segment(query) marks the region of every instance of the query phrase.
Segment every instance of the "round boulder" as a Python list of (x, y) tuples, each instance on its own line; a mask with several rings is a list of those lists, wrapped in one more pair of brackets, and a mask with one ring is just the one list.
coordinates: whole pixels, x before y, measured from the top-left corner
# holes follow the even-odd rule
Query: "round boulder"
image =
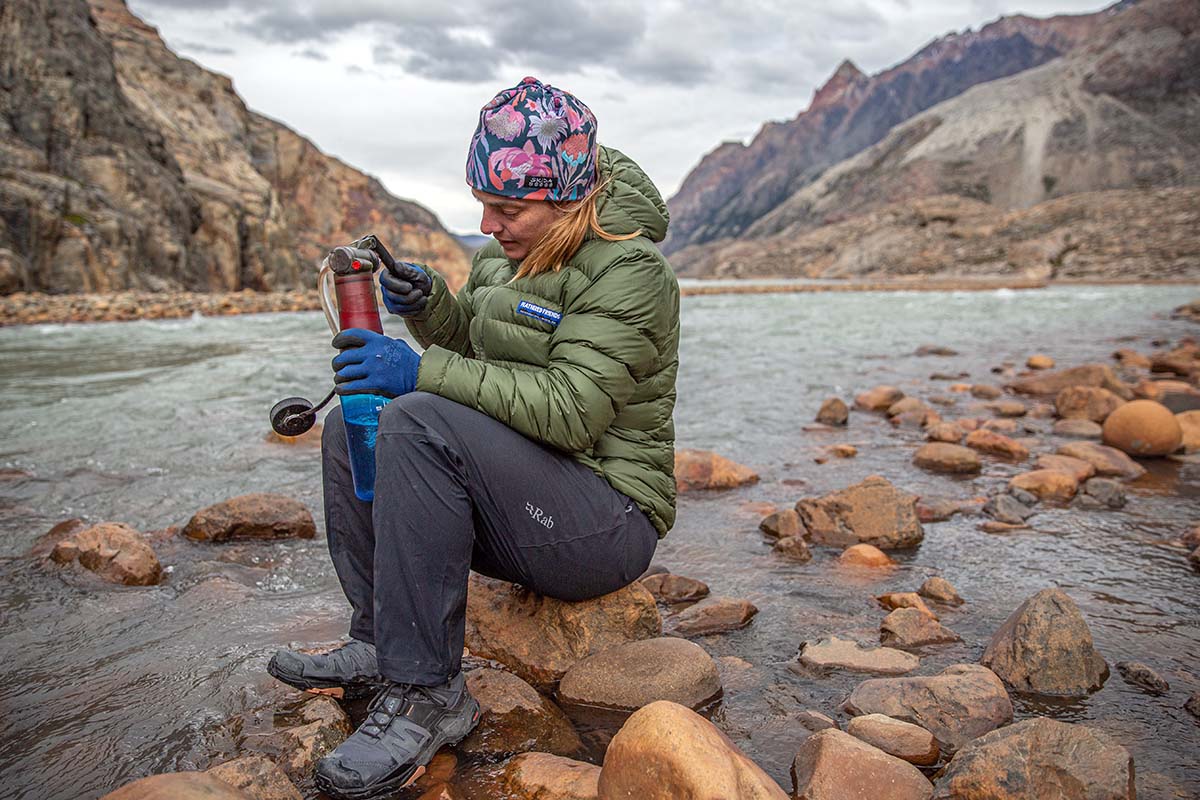
[(720, 695), (722, 688), (716, 664), (703, 648), (688, 640), (671, 637), (662, 637), (630, 643), (603, 651), (578, 663), (565, 674), (559, 686), (558, 697), (562, 703), (628, 711), (635, 710), (658, 700), (668, 700), (695, 709), (704, 707)]
[(855, 798), (877, 798), (881, 800), (928, 800), (932, 792), (930, 781), (911, 764), (840, 730), (828, 729), (813, 734), (802, 742), (792, 764), (794, 796), (816, 800), (837, 800)]
[(981, 468), (981, 462), (977, 453), (970, 448), (943, 442), (930, 442), (919, 449), (913, 459), (913, 463), (917, 466), (930, 471), (957, 474), (978, 473)]
[(877, 568), (894, 566), (895, 562), (885, 553), (872, 545), (864, 543), (850, 546), (844, 550), (838, 559), (839, 564), (847, 566)]
[(816, 416), (816, 421), (823, 424), (834, 426), (843, 426), (847, 424), (849, 410), (845, 402), (836, 397), (832, 397), (825, 400), (822, 404)]
[(498, 669), (484, 668), (467, 673), (467, 688), (480, 704), (481, 715), (479, 725), (458, 747), (462, 753), (496, 756), (534, 750), (563, 755), (572, 755), (582, 750), (582, 743), (568, 718), (559, 708), (516, 675)]
[(1149, 400), (1135, 400), (1122, 406), (1109, 415), (1103, 426), (1103, 439), (1106, 444), (1117, 448), (1130, 455), (1139, 456), (1164, 456), (1176, 450), (1182, 442), (1182, 430), (1174, 414), (1162, 404)]
[(201, 510), (190, 519), (183, 531), (183, 535), (196, 541), (219, 542), (242, 539), (257, 539), (314, 538), (315, 526), (312, 515), (304, 504), (294, 499), (276, 494), (257, 493), (234, 497)]
[(880, 714), (869, 714), (852, 718), (847, 725), (847, 733), (895, 757), (916, 765), (929, 766), (937, 762), (940, 750), (932, 734), (919, 726)]

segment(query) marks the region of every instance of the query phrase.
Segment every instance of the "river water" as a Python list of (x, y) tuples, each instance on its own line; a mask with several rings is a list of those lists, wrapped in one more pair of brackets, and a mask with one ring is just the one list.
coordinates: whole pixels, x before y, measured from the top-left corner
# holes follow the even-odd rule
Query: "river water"
[[(1200, 685), (1200, 579), (1171, 540), (1200, 520), (1200, 465), (1160, 461), (1135, 485), (1123, 512), (1044, 511), (1033, 519), (1034, 530), (1006, 536), (982, 534), (971, 516), (926, 526), (926, 541), (895, 572), (870, 583), (848, 583), (830, 566), (836, 552), (821, 548), (807, 565), (778, 560), (756, 530), (764, 504), (786, 505), (880, 474), (916, 494), (969, 498), (997, 489), (1017, 468), (990, 461), (980, 476), (964, 479), (924, 474), (908, 463), (920, 433), (896, 431), (874, 415), (852, 414), (850, 428), (838, 433), (805, 432), (822, 398), (888, 382), (922, 397), (945, 390), (929, 373), (966, 371), (976, 383), (996, 380), (989, 368), (1042, 351), (1066, 365), (1106, 359), (1117, 346), (1150, 351), (1152, 341), (1197, 333), (1195, 325), (1167, 318), (1171, 308), (1196, 296), (1196, 287), (1121, 286), (968, 293), (763, 294), (691, 297), (683, 301), (677, 444), (717, 451), (758, 469), (763, 481), (746, 489), (681, 498), (677, 527), (660, 546), (655, 562), (709, 583), (714, 593), (749, 598), (762, 610), (747, 629), (698, 641), (715, 656), (738, 656), (754, 666), (731, 680), (713, 719), (786, 789), (791, 758), (804, 733), (789, 719), (806, 707), (845, 719), (838, 706), (863, 675), (802, 676), (788, 669), (801, 641), (835, 633), (871, 640), (883, 615), (871, 598), (884, 591), (913, 590), (932, 573), (946, 576), (969, 602), (941, 616), (965, 641), (926, 649), (918, 675), (935, 673), (952, 663), (977, 660), (992, 633), (1022, 599), (1045, 587), (1060, 586), (1078, 602), (1109, 665), (1128, 658), (1147, 662), (1172, 684), (1168, 695), (1153, 698), (1112, 675), (1102, 689), (1081, 702), (1048, 703), (1014, 697), (1018, 718), (1042, 713), (1108, 731), (1135, 755), (1140, 798), (1200, 797), (1200, 726), (1181, 706)], [(195, 509), (236, 494), (265, 490), (296, 496), (321, 516), (317, 451), (265, 443), (266, 412), (274, 400), (289, 394), (322, 395), (329, 382), (328, 332), (319, 313), (0, 329), (0, 721), (0, 797), (30, 800), (93, 798), (143, 774), (206, 767), (254, 747), (285, 693), (262, 669), (272, 650), (293, 642), (338, 640), (347, 614), (321, 539), (259, 546), (269, 569), (221, 562), (221, 548), (171, 540), (157, 546), (171, 573), (162, 587), (116, 588), (23, 556), (35, 538), (64, 517), (125, 521), (144, 531), (184, 524)], [(839, 441), (855, 444), (860, 457), (815, 465), (820, 447)], [(463, 764), (459, 786), (472, 797), (491, 766)], [(959, 356), (918, 358), (913, 351), (924, 342), (951, 346)], [(593, 758), (601, 757), (604, 734), (592, 731)]]

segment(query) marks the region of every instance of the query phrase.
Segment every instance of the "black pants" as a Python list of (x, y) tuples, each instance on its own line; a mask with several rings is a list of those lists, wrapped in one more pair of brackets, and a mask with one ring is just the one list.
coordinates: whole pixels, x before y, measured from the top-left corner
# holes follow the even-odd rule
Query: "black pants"
[(445, 682), (461, 669), (468, 570), (512, 582), (549, 596), (573, 602), (599, 596), (628, 585), (647, 568), (658, 541), (654, 526), (629, 498), (569, 456), (536, 443), (488, 416), (430, 393), (414, 393), (392, 400), (382, 412), (376, 448), (377, 475), (374, 502), (363, 502), (354, 495), (340, 408), (325, 418), (322, 448), (324, 504), (328, 544), (337, 575), (353, 609), (350, 636), (375, 645), (383, 675), (398, 682), (433, 685)]

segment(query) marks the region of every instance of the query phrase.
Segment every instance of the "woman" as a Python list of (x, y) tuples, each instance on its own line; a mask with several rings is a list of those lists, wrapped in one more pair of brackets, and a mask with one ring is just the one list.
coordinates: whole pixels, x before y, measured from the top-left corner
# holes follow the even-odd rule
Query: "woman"
[(596, 145), (596, 119), (582, 101), (528, 77), (484, 106), (468, 157), (467, 180), (482, 207), (481, 231), (495, 238), (477, 253), (466, 286), (454, 297), (436, 271), (400, 263), (381, 277), (387, 310), (402, 317), (424, 351), (420, 356), (404, 342), (365, 330), (343, 331), (333, 342), (342, 351), (333, 361), (339, 393), (369, 392), (394, 397), (382, 412), (376, 448), (377, 472), (374, 502), (359, 501), (353, 493), (342, 421), (337, 410), (326, 418), (323, 440), (323, 479), (328, 546), (351, 609), (350, 643), (322, 656), (282, 650), (270, 661), (271, 674), (299, 688), (341, 687), (353, 692), (378, 691), (367, 719), (350, 738), (317, 765), (317, 785), (337, 797), (364, 798), (395, 789), (415, 779), (440, 745), (461, 740), (478, 722), (478, 705), (466, 690), (461, 670), (467, 584), (470, 569), (572, 602), (613, 592), (639, 577), (674, 520), (673, 427), (678, 331), (678, 288), (673, 272), (653, 244), (664, 237), (669, 216), (661, 196), (641, 169), (621, 153)]

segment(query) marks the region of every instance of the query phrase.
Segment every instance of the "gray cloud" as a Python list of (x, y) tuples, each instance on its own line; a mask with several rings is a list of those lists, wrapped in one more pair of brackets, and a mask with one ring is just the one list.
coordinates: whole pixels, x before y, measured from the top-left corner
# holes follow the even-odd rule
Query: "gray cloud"
[(178, 49), (186, 50), (191, 52), (212, 55), (233, 55), (236, 51), (230, 47), (210, 45), (203, 43), (191, 41), (184, 41), (180, 40), (174, 42)]
[(313, 47), (308, 47), (298, 52), (297, 55), (304, 58), (316, 61), (329, 61), (329, 56)]

